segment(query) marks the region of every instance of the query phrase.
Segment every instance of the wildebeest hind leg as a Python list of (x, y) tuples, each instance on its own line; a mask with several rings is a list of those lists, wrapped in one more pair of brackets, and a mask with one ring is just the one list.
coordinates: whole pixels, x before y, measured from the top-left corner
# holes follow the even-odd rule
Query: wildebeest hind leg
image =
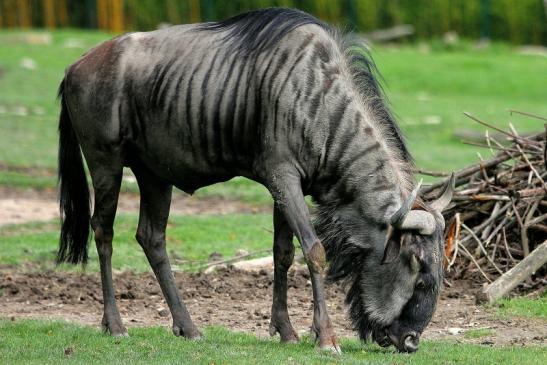
[(269, 329), (271, 337), (279, 332), (281, 341), (290, 343), (298, 341), (298, 336), (290, 322), (287, 306), (287, 272), (293, 263), (294, 255), (293, 234), (282, 212), (274, 205), (273, 221), (274, 223), (274, 243), (273, 247), (274, 259), (274, 274), (273, 299), (270, 325)]
[(141, 196), (140, 207), (140, 213), (136, 239), (142, 247), (155, 274), (171, 312), (173, 319), (173, 334), (193, 339), (201, 338), (201, 334), (193, 322), (176, 286), (167, 254), (166, 249), (165, 231), (169, 214), (172, 191), (172, 186), (158, 178), (142, 165), (131, 166), (138, 182)]
[(95, 200), (94, 211), (91, 223), (93, 229), (100, 265), (104, 311), (102, 322), (103, 329), (115, 336), (123, 336), (127, 335), (127, 331), (123, 324), (119, 311), (116, 304), (115, 293), (113, 283), (111, 263), (113, 233), (113, 224), (115, 216), (122, 175), (122, 164), (116, 164), (113, 159), (109, 159), (108, 164), (98, 158), (96, 159), (88, 159), (88, 164), (94, 188)]

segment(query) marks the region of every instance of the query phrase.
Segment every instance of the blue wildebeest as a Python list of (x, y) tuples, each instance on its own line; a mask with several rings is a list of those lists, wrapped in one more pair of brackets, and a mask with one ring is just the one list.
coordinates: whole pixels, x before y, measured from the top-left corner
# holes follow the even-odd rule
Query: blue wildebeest
[[(86, 263), (89, 224), (93, 229), (100, 262), (104, 305), (103, 328), (114, 335), (126, 334), (115, 300), (111, 266), (113, 227), (123, 167), (129, 166), (137, 178), (141, 197), (140, 216), (136, 235), (158, 280), (173, 317), (173, 333), (192, 339), (200, 336), (175, 285), (166, 250), (165, 232), (173, 185), (189, 194), (201, 187), (243, 175), (266, 186), (274, 198), (274, 256), (275, 268), (270, 333), (278, 333), (285, 343), (299, 340), (290, 322), (287, 307), (287, 272), (294, 258), (293, 234), (300, 242), (311, 273), (314, 310), (312, 329), (322, 348), (339, 351), (325, 301), (323, 269), (330, 260), (330, 278), (349, 282), (347, 299), (354, 328), (365, 341), (370, 336), (381, 345), (394, 345), (401, 351), (416, 351), (419, 337), (434, 311), (442, 279), (443, 217), (438, 213), (450, 199), (451, 188), (431, 206), (422, 203), (412, 182), (412, 160), (398, 128), (384, 102), (374, 71), (373, 63), (366, 53), (313, 17), (297, 10), (267, 9), (243, 14), (222, 22), (176, 26), (151, 32), (126, 34), (96, 46), (68, 68), (60, 88), (61, 103), (59, 160), (60, 200), (63, 219), (58, 262)], [(87, 163), (94, 188), (94, 213), (90, 216), (89, 195), (80, 148)], [(303, 196), (311, 195), (319, 208), (315, 229)]]

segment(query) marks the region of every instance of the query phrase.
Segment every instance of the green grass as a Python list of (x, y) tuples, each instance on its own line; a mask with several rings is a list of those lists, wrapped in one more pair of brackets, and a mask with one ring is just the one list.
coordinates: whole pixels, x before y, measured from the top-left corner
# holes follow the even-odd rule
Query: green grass
[[(507, 108), (519, 109), (547, 116), (547, 105), (545, 101), (545, 86), (547, 82), (547, 64), (544, 57), (523, 55), (508, 46), (496, 45), (483, 49), (476, 49), (465, 42), (454, 49), (445, 49), (434, 42), (427, 46), (375, 47), (373, 54), (377, 64), (387, 82), (386, 90), (395, 112), (399, 117), (401, 126), (408, 138), (410, 149), (421, 167), (448, 171), (476, 161), (477, 148), (461, 145), (453, 132), (462, 129), (483, 129), (462, 115), (462, 111), (468, 111), (485, 120), (504, 127), (510, 118), (520, 132), (539, 131), (544, 128), (539, 121), (519, 116), (510, 117)], [(54, 168), (56, 164), (56, 155), (58, 106), (55, 100), (56, 90), (65, 68), (93, 45), (112, 36), (101, 32), (72, 30), (52, 31), (52, 45), (28, 45), (15, 42), (14, 38), (20, 32), (0, 31), (0, 67), (3, 71), (0, 81), (0, 162), (9, 166), (34, 166)], [(268, 203), (272, 201), (265, 189), (246, 179), (236, 179), (226, 183), (206, 188), (197, 192), (197, 196), (224, 196), (256, 203)], [(55, 186), (53, 177), (27, 177), (0, 170), (0, 185), (46, 188)], [(33, 70), (23, 69), (20, 64), (25, 57), (36, 61), (37, 68)], [(78, 40), (80, 46), (67, 48), (67, 42)], [(488, 155), (487, 151), (481, 150), (482, 155)]]
[(41, 175), (43, 176), (29, 175), (28, 173), (13, 171), (0, 171), (0, 186), (9, 186), (21, 188), (30, 188), (40, 190), (48, 189), (52, 189), (55, 187), (57, 180), (56, 176), (50, 175)]
[(114, 338), (101, 334), (97, 329), (57, 322), (23, 321), (12, 322), (4, 320), (0, 322), (0, 362), (12, 364), (24, 363), (51, 364), (62, 362), (75, 363), (168, 363), (219, 364), (470, 364), (539, 364), (547, 362), (547, 353), (544, 347), (508, 347), (500, 348), (444, 342), (424, 341), (417, 353), (411, 355), (395, 353), (392, 349), (384, 349), (374, 345), (364, 345), (355, 340), (342, 340), (343, 355), (336, 356), (318, 351), (310, 340), (306, 338), (298, 345), (282, 345), (274, 339), (260, 339), (251, 335), (231, 332), (225, 329), (213, 327), (205, 328), (204, 337), (198, 344), (173, 336), (167, 328), (137, 328), (129, 329), (130, 338)]
[[(184, 269), (198, 269), (213, 251), (228, 257), (232, 257), (238, 249), (244, 249), (251, 252), (268, 249), (272, 246), (272, 219), (270, 214), (232, 214), (223, 216), (177, 216), (170, 219), (167, 230), (167, 248), (173, 264)], [(57, 223), (35, 223), (0, 227), (0, 264), (18, 265), (30, 262), (49, 268), (53, 267), (58, 242), (59, 228)], [(150, 267), (140, 247), (134, 238), (138, 219), (137, 215), (121, 214), (116, 219), (112, 263), (114, 270), (150, 271)], [(92, 239), (89, 249), (90, 255), (88, 270), (98, 271), (98, 261), (95, 247)], [(199, 262), (190, 264), (185, 261)], [(268, 254), (262, 252), (262, 257)]]
[(543, 295), (535, 299), (520, 297), (508, 299), (504, 299), (495, 305), (498, 314), (502, 316), (518, 316), (540, 318), (547, 320), (547, 293), (544, 293)]
[(482, 329), (471, 329), (465, 332), (464, 337), (470, 339), (476, 339), (495, 335), (496, 331), (494, 329), (484, 328)]
[[(468, 46), (457, 50), (433, 49), (420, 52), (414, 47), (410, 47), (379, 49), (375, 52), (377, 65), (383, 73), (388, 85), (387, 90), (395, 111), (400, 117), (402, 128), (407, 136), (411, 151), (415, 156), (419, 166), (443, 171), (458, 168), (468, 163), (476, 161), (476, 151), (480, 151), (484, 156), (488, 155), (486, 150), (464, 145), (454, 136), (454, 132), (463, 129), (483, 131), (485, 129), (461, 114), (465, 111), (493, 124), (506, 128), (510, 119), (519, 132), (541, 131), (542, 123), (538, 120), (517, 116), (509, 117), (508, 108), (532, 112), (542, 115), (547, 115), (547, 105), (545, 101), (545, 85), (547, 81), (547, 64), (544, 57), (536, 57), (521, 55), (511, 48), (500, 46), (495, 46), (480, 50)], [(429, 120), (438, 124), (427, 124)]]
[[(4, 31), (0, 32), (0, 66), (3, 70), (3, 75), (0, 79), (0, 104), (5, 110), (0, 116), (0, 123), (2, 131), (0, 135), (0, 161), (10, 165), (23, 166), (44, 166), (51, 167), (55, 166), (56, 160), (55, 152), (58, 106), (56, 102), (56, 90), (63, 75), (65, 67), (73, 60), (77, 59), (86, 50), (109, 36), (104, 33), (79, 31), (66, 31), (52, 32), (52, 45), (32, 45), (19, 43), (14, 40), (22, 32)], [(36, 69), (31, 70), (21, 67), (24, 58), (35, 60)], [(78, 39), (83, 47), (71, 48), (66, 48), (66, 42), (71, 39)], [(17, 111), (17, 107), (26, 109), (26, 115), (20, 115)]]
[(248, 179), (241, 177), (236, 177), (227, 182), (213, 185), (198, 190), (194, 195), (199, 198), (220, 197), (238, 200), (253, 204), (261, 204), (259, 205), (273, 204), (273, 200), (268, 190), (263, 186)]
[[(239, 201), (259, 206), (268, 205), (273, 204), (273, 200), (267, 189), (263, 186), (243, 177), (235, 177), (230, 181), (205, 187), (194, 193), (196, 197), (205, 199), (210, 198), (221, 198), (233, 201)], [(0, 186), (14, 187), (20, 189), (25, 189), (30, 188), (38, 190), (48, 190), (55, 189), (57, 185), (57, 176), (52, 174), (29, 174), (24, 172), (0, 170)], [(123, 181), (121, 191), (128, 193), (139, 193), (137, 182), (129, 182)], [(91, 183), (88, 175), (88, 183), (91, 189)]]

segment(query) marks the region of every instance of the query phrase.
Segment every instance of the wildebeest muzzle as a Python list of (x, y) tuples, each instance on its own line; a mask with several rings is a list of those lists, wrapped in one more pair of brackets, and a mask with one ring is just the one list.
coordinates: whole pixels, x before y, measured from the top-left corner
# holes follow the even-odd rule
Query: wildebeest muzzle
[(404, 352), (411, 353), (418, 350), (420, 334), (418, 332), (408, 329), (402, 331), (399, 325), (396, 322), (389, 327), (374, 333), (373, 336), (374, 341), (378, 343), (381, 347), (388, 347), (392, 345), (396, 347), (399, 352)]

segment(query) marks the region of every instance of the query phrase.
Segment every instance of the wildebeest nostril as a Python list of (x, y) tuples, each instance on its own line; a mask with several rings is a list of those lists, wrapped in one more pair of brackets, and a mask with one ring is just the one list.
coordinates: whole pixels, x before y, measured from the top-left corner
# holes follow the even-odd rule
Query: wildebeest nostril
[(403, 350), (406, 352), (413, 352), (417, 351), (419, 343), (419, 338), (417, 334), (415, 333), (409, 333), (404, 337), (403, 346)]
[(378, 339), (377, 340), (378, 345), (382, 347), (388, 347), (392, 345), (392, 342), (387, 335), (383, 337)]
[(385, 329), (381, 329), (383, 330), (378, 330), (374, 331), (372, 336), (374, 341), (377, 342), (378, 345), (382, 347), (388, 347), (392, 345), (392, 341), (389, 337)]

